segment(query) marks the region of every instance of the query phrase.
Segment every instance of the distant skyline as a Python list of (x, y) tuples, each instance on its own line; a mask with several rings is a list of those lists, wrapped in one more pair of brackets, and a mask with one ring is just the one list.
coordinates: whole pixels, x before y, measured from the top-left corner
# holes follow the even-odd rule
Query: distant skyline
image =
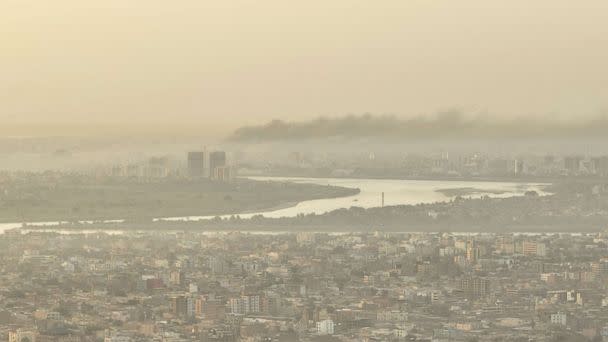
[(486, 112), (499, 118), (534, 116), (576, 120), (608, 111), (608, 21), (606, 0), (570, 0), (504, 1), (470, 0), (453, 1), (393, 0), (374, 2), (359, 0), (309, 1), (303, 2), (238, 0), (221, 2), (186, 0), (177, 2), (141, 0), (60, 0), (56, 1), (6, 0), (0, 4), (0, 26), (3, 49), (0, 58), (0, 125), (31, 124), (78, 125), (96, 123), (146, 125), (197, 123), (221, 128), (223, 133), (242, 125), (262, 124), (272, 119), (300, 121), (326, 116), (369, 113), (413, 117), (457, 107), (467, 112)]

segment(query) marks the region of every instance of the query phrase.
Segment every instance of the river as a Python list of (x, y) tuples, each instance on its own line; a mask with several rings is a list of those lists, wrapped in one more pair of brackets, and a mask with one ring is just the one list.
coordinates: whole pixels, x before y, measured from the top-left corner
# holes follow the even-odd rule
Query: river
[[(293, 217), (299, 214), (320, 214), (338, 209), (355, 206), (365, 208), (378, 207), (382, 205), (382, 193), (384, 193), (384, 206), (440, 202), (452, 200), (455, 196), (449, 196), (438, 190), (467, 188), (476, 189), (463, 197), (478, 198), (485, 195), (492, 197), (504, 197), (521, 196), (527, 191), (535, 191), (540, 195), (546, 195), (543, 189), (546, 184), (532, 183), (498, 182), (452, 181), (405, 180), (385, 179), (316, 178), (282, 177), (251, 177), (251, 179), (261, 181), (289, 182), (337, 186), (360, 189), (360, 194), (346, 197), (312, 200), (300, 202), (286, 208), (250, 213), (240, 214), (240, 218), (249, 218), (255, 215), (261, 215), (272, 218), (285, 217)], [(213, 218), (213, 216), (192, 216), (186, 217), (163, 218), (163, 220), (196, 220)], [(224, 215), (228, 217), (232, 215)]]
[[(548, 184), (532, 183), (459, 181), (429, 180), (362, 179), (334, 178), (267, 177), (250, 177), (251, 179), (261, 181), (289, 182), (357, 188), (361, 191), (356, 195), (345, 197), (304, 201), (280, 208), (265, 211), (239, 214), (240, 218), (249, 218), (255, 215), (262, 215), (273, 218), (282, 217), (293, 217), (299, 214), (321, 214), (333, 210), (355, 206), (365, 208), (382, 206), (382, 193), (384, 193), (384, 206), (441, 202), (455, 198), (439, 190), (454, 189), (469, 189), (464, 197), (478, 198), (485, 195), (492, 197), (504, 197), (521, 196), (527, 191), (535, 191), (540, 195), (548, 194), (542, 189)], [(212, 216), (190, 216), (184, 217), (158, 218), (154, 220), (197, 220), (214, 218)], [(0, 233), (8, 229), (21, 227), (23, 223), (0, 224)], [(27, 225), (49, 226), (51, 228), (59, 222), (31, 222)], [(115, 222), (121, 220), (111, 220)], [(224, 215), (228, 217), (232, 215)]]

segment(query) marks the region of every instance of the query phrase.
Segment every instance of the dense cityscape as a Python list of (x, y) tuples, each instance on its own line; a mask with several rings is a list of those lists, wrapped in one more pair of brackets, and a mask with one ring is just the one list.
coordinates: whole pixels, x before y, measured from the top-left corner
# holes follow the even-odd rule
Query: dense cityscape
[(608, 336), (608, 293), (606, 289), (608, 234), (537, 234), (361, 233), (183, 233), (68, 234), (10, 231), (0, 236), (1, 251), (0, 336), (9, 341), (99, 341), (112, 342), (145, 341), (539, 341), (573, 341), (600, 340)]
[[(130, 342), (141, 341), (591, 341), (608, 340), (608, 257), (607, 251), (608, 190), (605, 185), (606, 157), (574, 155), (506, 158), (473, 153), (455, 157), (449, 154), (384, 158), (372, 153), (358, 160), (351, 154), (333, 155), (335, 162), (329, 166), (313, 154), (289, 152), (285, 159), (268, 156), (256, 165), (246, 153), (197, 150), (177, 156), (152, 157), (139, 163), (95, 168), (89, 171), (3, 172), (0, 184), (0, 208), (5, 220), (24, 224), (4, 226), (0, 239), (0, 339), (11, 342), (78, 341)], [(410, 205), (384, 205), (384, 192), (370, 195), (383, 201), (363, 207), (357, 202), (338, 210), (285, 217), (257, 215), (241, 218), (238, 214), (248, 210), (289, 207), (301, 201), (356, 196), (360, 189), (286, 181), (256, 180), (246, 175), (320, 176), (353, 177), (448, 179), (447, 187), (430, 189), (444, 200)], [(192, 214), (232, 214), (224, 218), (188, 220), (152, 220), (150, 215)], [(492, 189), (495, 179), (512, 182), (519, 194)], [(30, 222), (74, 218), (53, 227)], [(477, 189), (461, 185), (476, 179), (482, 180)], [(520, 182), (542, 180), (542, 184)]]

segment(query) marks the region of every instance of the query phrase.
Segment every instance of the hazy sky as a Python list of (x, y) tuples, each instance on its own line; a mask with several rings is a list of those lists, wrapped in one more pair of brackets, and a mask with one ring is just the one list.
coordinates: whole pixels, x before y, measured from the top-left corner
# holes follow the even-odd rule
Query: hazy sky
[(1, 0), (0, 5), (0, 123), (25, 122), (189, 122), (254, 123), (274, 118), (298, 120), (319, 116), (366, 112), (412, 116), (452, 107), (489, 112), (500, 116), (556, 113), (563, 116), (593, 113), (608, 108), (608, 1), (604, 0), (365, 0), (257, 0), (219, 0)]

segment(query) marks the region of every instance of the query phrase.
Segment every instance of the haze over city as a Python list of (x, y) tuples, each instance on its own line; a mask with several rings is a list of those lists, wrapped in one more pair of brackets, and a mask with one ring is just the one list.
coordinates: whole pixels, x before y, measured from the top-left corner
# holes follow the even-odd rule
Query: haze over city
[(404, 0), (214, 1), (200, 0), (2, 0), (0, 10), (0, 342), (299, 342), (608, 342), (608, 59), (608, 2), (604, 0)]

